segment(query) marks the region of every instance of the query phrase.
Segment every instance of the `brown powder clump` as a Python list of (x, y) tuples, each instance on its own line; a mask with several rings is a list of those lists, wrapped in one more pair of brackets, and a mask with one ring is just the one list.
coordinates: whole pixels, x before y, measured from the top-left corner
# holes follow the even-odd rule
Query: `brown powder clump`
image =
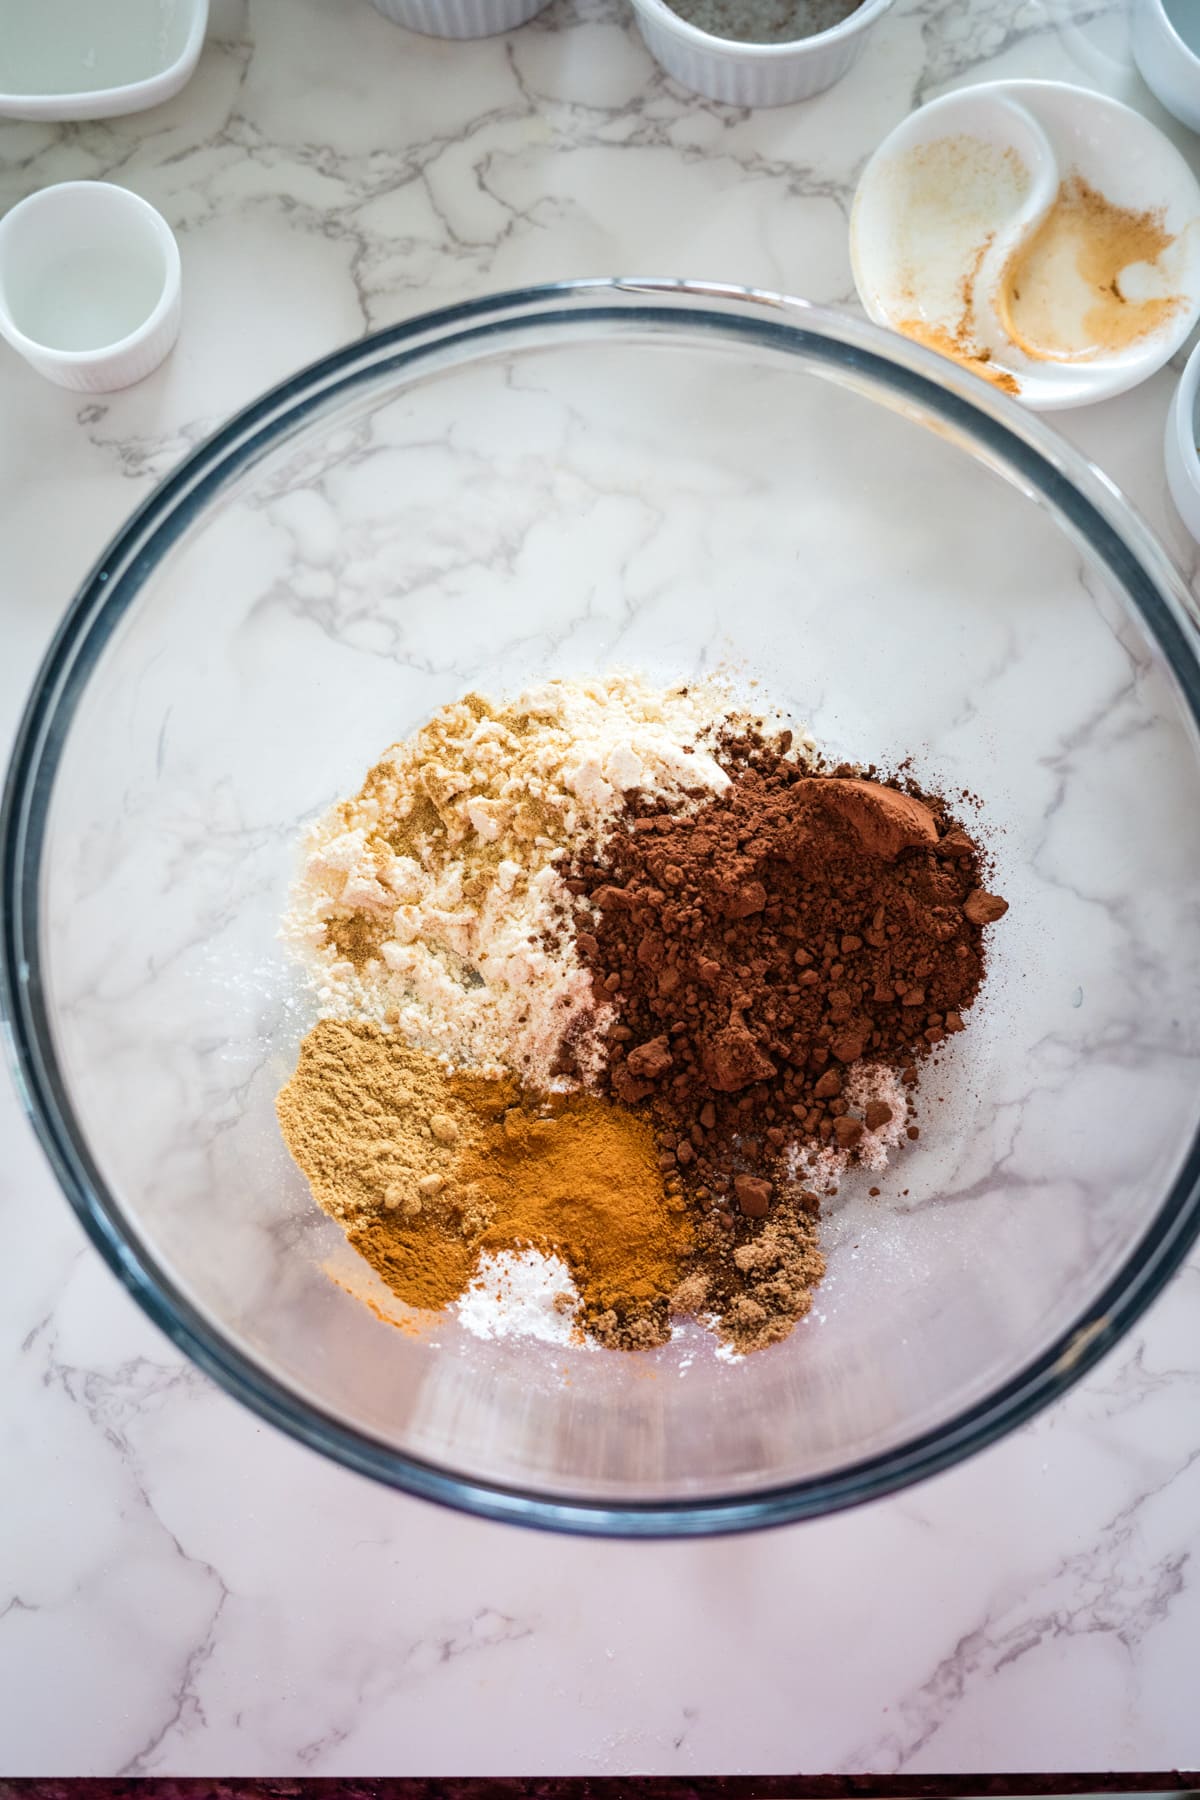
[(814, 1291), (825, 1274), (825, 1260), (819, 1249), (819, 1200), (813, 1194), (803, 1193), (779, 1200), (766, 1218), (742, 1221), (735, 1236), (711, 1215), (697, 1221), (697, 1253), (670, 1304), (674, 1314), (700, 1316), (710, 1321), (721, 1338), (741, 1354), (750, 1353), (787, 1338), (796, 1322), (810, 1310)]
[(584, 849), (571, 865), (579, 951), (612, 1011), (600, 1087), (655, 1124), (661, 1169), (689, 1203), (697, 1248), (671, 1304), (712, 1322), (725, 1340), (744, 1353), (777, 1342), (808, 1310), (825, 1268), (818, 1243), (820, 1202), (804, 1184), (851, 1161), (878, 1156), (878, 1133), (899, 1130), (923, 1060), (963, 1025), (984, 973), (984, 929), (1004, 915), (1007, 903), (985, 889), (979, 848), (938, 799), (907, 784), (866, 779), (848, 766), (830, 770), (795, 759), (787, 734), (772, 744), (751, 730), (728, 740), (720, 754), (732, 785), (685, 819), (633, 794), (617, 827)]
[(684, 820), (632, 796), (623, 822), (573, 862), (570, 883), (578, 899), (578, 949), (614, 1012), (601, 1083), (628, 1106), (643, 1106), (658, 1128), (663, 1163), (703, 1205), (728, 1220), (764, 1218), (789, 1179), (797, 1149), (861, 1155), (867, 1132), (892, 1119), (888, 1105), (856, 1106), (853, 1064), (877, 1064), (915, 1084), (920, 1061), (962, 1025), (984, 971), (984, 928), (1003, 915), (1006, 903), (984, 887), (978, 848), (935, 797), (860, 778), (850, 768), (819, 774), (789, 756), (786, 739), (773, 746), (750, 734), (729, 743), (724, 762), (733, 779), (728, 791)]
[(681, 1198), (666, 1191), (651, 1123), (588, 1094), (542, 1097), (521, 1092), (516, 1080), (448, 1071), (443, 1063), (370, 1022), (322, 1021), (303, 1040), (296, 1073), (276, 1100), (283, 1136), (322, 1208), (343, 1226), (350, 1242), (401, 1300), (416, 1308), (441, 1309), (463, 1295), (483, 1253), (532, 1247), (560, 1256), (571, 1270), (581, 1297), (581, 1321), (597, 1340), (616, 1348), (642, 1348), (669, 1336), (669, 1296), (676, 1290), (694, 1235)]

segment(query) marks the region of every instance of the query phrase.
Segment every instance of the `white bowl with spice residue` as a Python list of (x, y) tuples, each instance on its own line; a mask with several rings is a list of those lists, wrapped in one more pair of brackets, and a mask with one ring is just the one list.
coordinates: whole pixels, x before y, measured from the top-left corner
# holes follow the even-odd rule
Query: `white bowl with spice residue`
[(1200, 542), (1200, 451), (1197, 415), (1200, 398), (1200, 346), (1196, 347), (1189, 358), (1172, 401), (1166, 426), (1164, 450), (1168, 486), (1177, 512), (1193, 538)]
[(931, 102), (903, 122), (874, 153), (861, 178), (851, 218), (851, 258), (858, 293), (871, 318), (949, 355), (1038, 411), (1074, 407), (1124, 392), (1154, 373), (1179, 349), (1200, 317), (1200, 184), (1180, 152), (1140, 114), (1098, 93), (1057, 82), (1003, 81), (958, 90)]
[(776, 42), (751, 42), (719, 37), (690, 23), (663, 0), (631, 0), (639, 28), (648, 49), (665, 70), (682, 85), (709, 98), (739, 107), (775, 107), (812, 97), (842, 79), (860, 53), (868, 35), (894, 0), (864, 0), (843, 20), (808, 37)]

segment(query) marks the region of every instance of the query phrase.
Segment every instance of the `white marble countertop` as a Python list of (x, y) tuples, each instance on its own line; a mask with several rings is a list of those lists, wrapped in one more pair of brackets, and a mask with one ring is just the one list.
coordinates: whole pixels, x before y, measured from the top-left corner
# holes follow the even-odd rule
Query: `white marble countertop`
[[(344, 1473), (270, 1431), (178, 1359), (87, 1246), (5, 1084), (0, 1114), (0, 1774), (562, 1774), (1162, 1769), (1200, 1765), (1195, 1679), (1200, 1535), (1200, 1260), (1194, 1258), (1136, 1332), (1062, 1403), (997, 1448), (903, 1496), (829, 1521), (753, 1538), (674, 1546), (603, 1544), (524, 1534), (436, 1511)], [(445, 46), (406, 35), (354, 0), (227, 0), (193, 82), (173, 103), (140, 117), (81, 126), (0, 123), (0, 208), (54, 179), (101, 175), (132, 186), (167, 213), (182, 241), (186, 319), (177, 353), (141, 388), (88, 403), (45, 385), (11, 355), (0, 357), (0, 731), (5, 737), (70, 592), (108, 536), (180, 455), (259, 389), (365, 330), (470, 294), (569, 275), (640, 272), (712, 276), (849, 304), (846, 210), (864, 156), (914, 102), (974, 78), (1054, 75), (1107, 89), (1165, 122), (1132, 71), (1115, 0), (900, 0), (845, 83), (807, 105), (746, 116), (688, 97), (657, 76), (621, 0), (562, 0), (510, 40)], [(1160, 441), (1174, 374), (1168, 370), (1131, 395), (1059, 421), (1140, 505), (1194, 577), (1197, 557), (1165, 500)], [(1169, 127), (1195, 162), (1200, 141)]]

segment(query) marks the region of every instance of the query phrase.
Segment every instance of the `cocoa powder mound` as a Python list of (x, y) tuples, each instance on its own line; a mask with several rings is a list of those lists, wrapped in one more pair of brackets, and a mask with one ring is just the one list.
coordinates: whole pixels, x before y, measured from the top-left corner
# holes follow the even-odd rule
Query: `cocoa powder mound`
[(627, 1104), (644, 1106), (656, 1122), (663, 1173), (723, 1224), (765, 1219), (776, 1201), (789, 1152), (799, 1145), (857, 1152), (865, 1132), (884, 1121), (854, 1112), (844, 1095), (847, 1071), (862, 1059), (888, 1064), (915, 1084), (919, 1061), (962, 1023), (984, 975), (984, 927), (1006, 911), (1005, 902), (985, 890), (979, 847), (938, 798), (901, 782), (865, 779), (853, 768), (811, 769), (792, 758), (787, 734), (772, 744), (748, 733), (728, 740), (719, 758), (732, 779), (728, 791), (685, 817), (632, 795), (617, 828), (584, 849), (571, 866), (568, 885), (577, 898), (577, 943), (599, 998), (616, 1009), (599, 1085)]

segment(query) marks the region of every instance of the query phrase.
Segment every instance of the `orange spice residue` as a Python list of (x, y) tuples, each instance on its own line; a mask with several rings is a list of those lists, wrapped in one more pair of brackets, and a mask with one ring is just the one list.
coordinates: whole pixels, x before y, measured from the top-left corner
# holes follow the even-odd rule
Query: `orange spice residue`
[(952, 331), (946, 327), (915, 318), (898, 321), (897, 329), (906, 336), (958, 362), (964, 367), (1009, 394), (1020, 394), (1017, 378), (1007, 370), (991, 362), (986, 351), (982, 351), (960, 327)]
[(1135, 299), (1122, 290), (1122, 276), (1134, 263), (1154, 267), (1176, 238), (1165, 229), (1161, 211), (1134, 212), (1115, 205), (1076, 172), (1063, 182), (1054, 205), (1030, 240), (1016, 251), (1006, 267), (996, 299), (1003, 328), (1027, 356), (1039, 360), (1072, 361), (1125, 349), (1159, 329), (1184, 303), (1181, 294)]
[(972, 254), (969, 266), (958, 283), (959, 315), (952, 327), (916, 318), (904, 319), (897, 328), (905, 335), (948, 357), (1005, 392), (1016, 395), (1020, 393), (1019, 383), (1011, 372), (993, 363), (989, 352), (978, 345), (974, 335), (975, 287), (983, 261), (994, 240), (994, 232), (989, 232)]

